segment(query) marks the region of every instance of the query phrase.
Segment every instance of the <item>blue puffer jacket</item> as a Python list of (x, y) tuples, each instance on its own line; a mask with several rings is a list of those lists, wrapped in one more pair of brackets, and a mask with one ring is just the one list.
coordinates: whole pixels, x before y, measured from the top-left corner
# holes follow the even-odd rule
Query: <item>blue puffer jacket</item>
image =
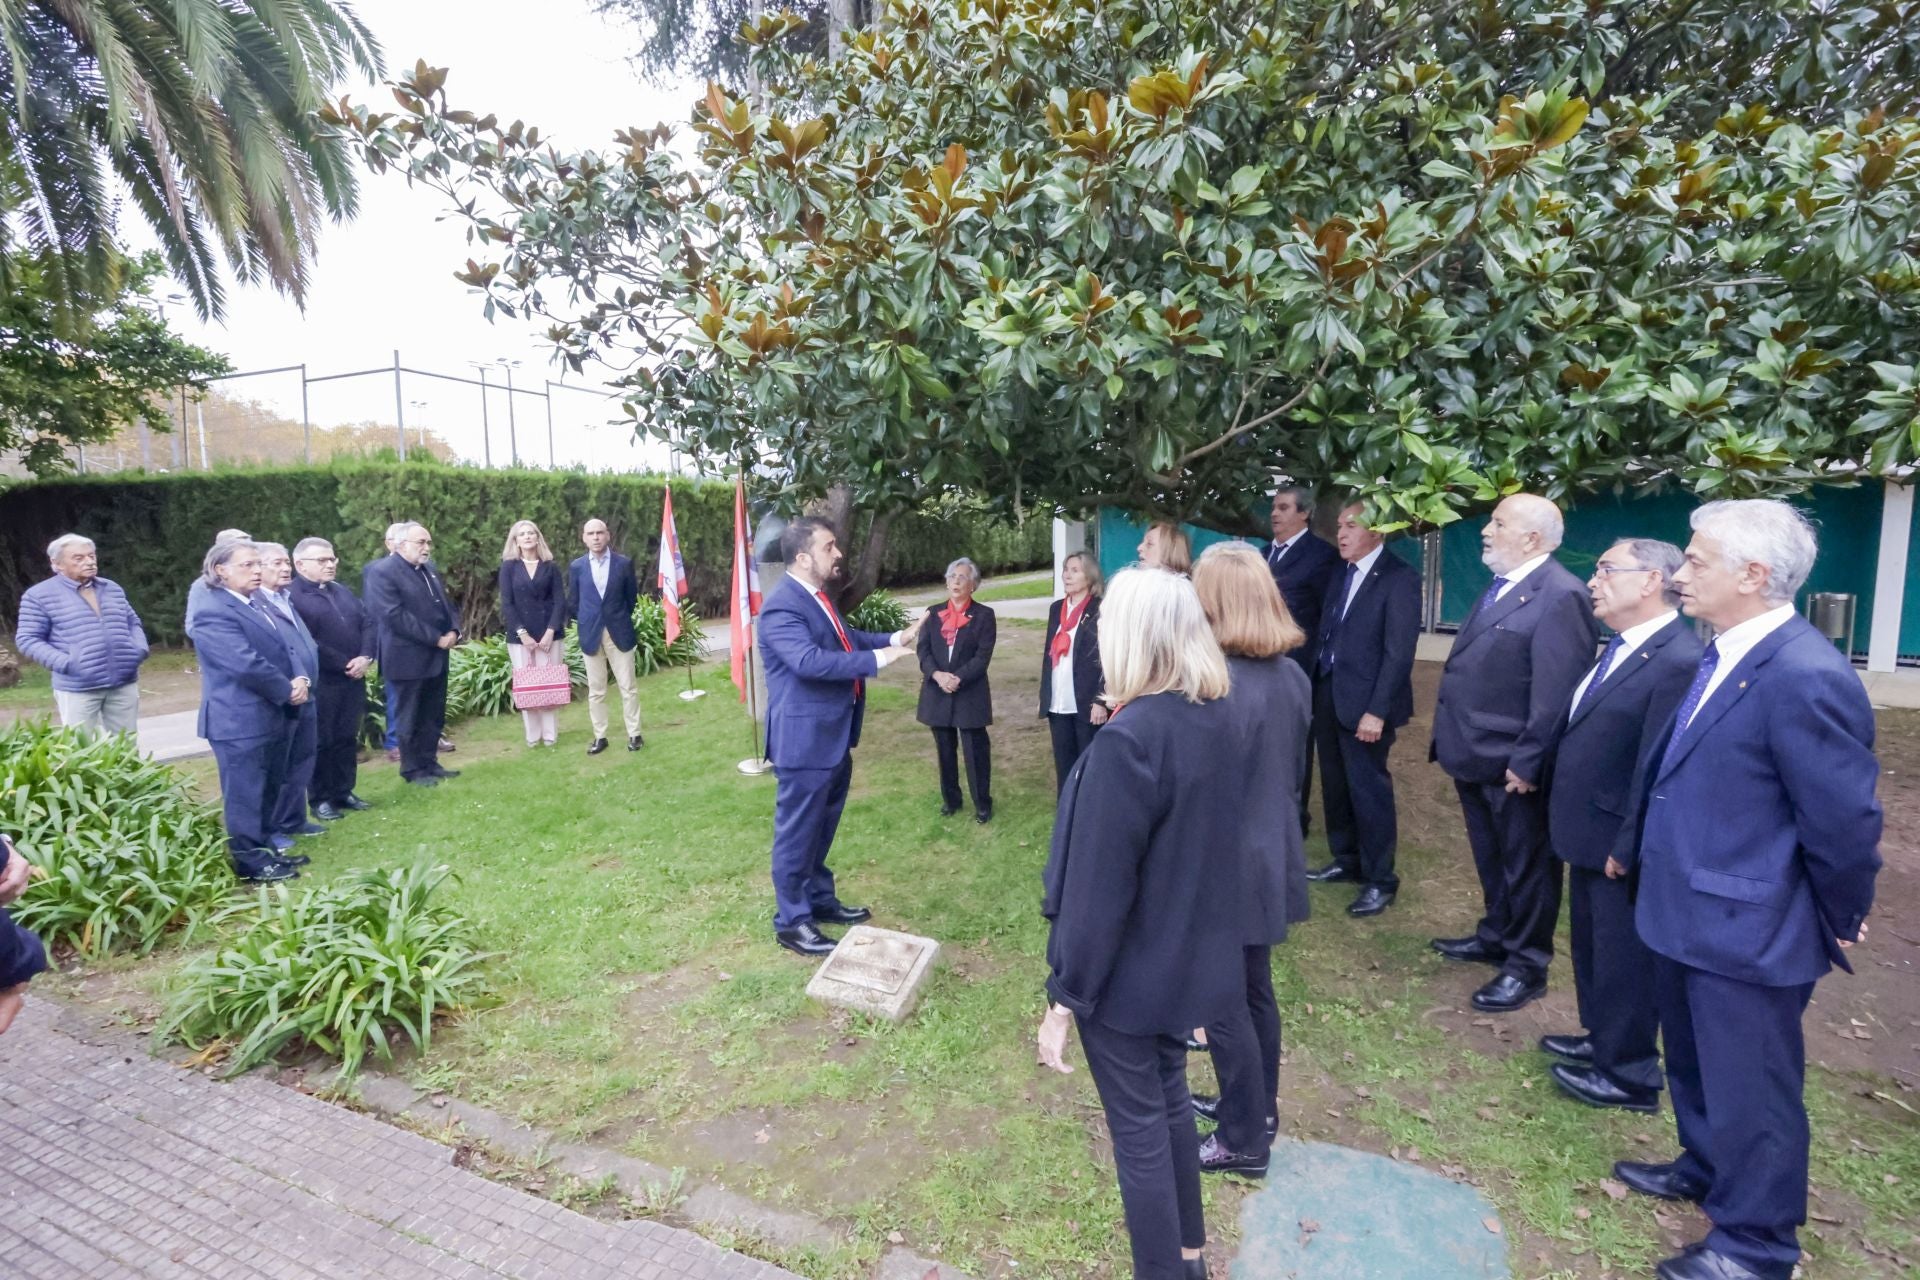
[(22, 595), (16, 643), (22, 655), (52, 671), (54, 689), (68, 692), (115, 688), (133, 681), (149, 651), (148, 639), (122, 588), (106, 578), (93, 579), (100, 611), (96, 617), (72, 581), (57, 575), (30, 588)]

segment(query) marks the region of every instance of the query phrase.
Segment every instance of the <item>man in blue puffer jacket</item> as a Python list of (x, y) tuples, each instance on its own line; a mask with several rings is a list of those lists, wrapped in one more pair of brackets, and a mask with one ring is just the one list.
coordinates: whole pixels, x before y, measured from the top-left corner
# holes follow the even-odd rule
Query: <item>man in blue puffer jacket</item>
[(63, 724), (103, 733), (136, 732), (138, 715), (138, 670), (150, 651), (142, 624), (119, 585), (98, 575), (96, 544), (81, 535), (67, 533), (50, 544), (47, 554), (55, 576), (28, 589), (22, 596), (16, 642), (22, 655), (52, 671), (56, 704)]

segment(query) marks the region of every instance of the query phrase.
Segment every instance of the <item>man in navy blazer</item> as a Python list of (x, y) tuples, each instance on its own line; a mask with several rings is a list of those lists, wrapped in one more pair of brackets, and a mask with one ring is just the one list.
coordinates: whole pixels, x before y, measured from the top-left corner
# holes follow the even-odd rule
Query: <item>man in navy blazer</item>
[(444, 769), (436, 759), (445, 719), (448, 652), (460, 639), (460, 621), (440, 576), (431, 561), (432, 537), (424, 526), (412, 522), (401, 531), (393, 552), (365, 569), (365, 605), (378, 628), (380, 673), (394, 690), (393, 707), (398, 726), (402, 776), (409, 784), (428, 787), (457, 776), (459, 771)]
[(1483, 560), (1496, 574), (1457, 635), (1442, 674), (1434, 718), (1432, 756), (1455, 781), (1484, 900), (1484, 913), (1473, 936), (1433, 940), (1432, 947), (1448, 959), (1493, 963), (1501, 972), (1473, 994), (1473, 1005), (1485, 1012), (1512, 1012), (1544, 994), (1560, 900), (1558, 867), (1549, 850), (1543, 784), (1546, 752), (1567, 711), (1572, 690), (1594, 661), (1598, 633), (1586, 587), (1552, 558), (1565, 529), (1558, 507), (1537, 495), (1515, 494), (1498, 504), (1482, 534)]
[(305, 647), (260, 594), (262, 557), (253, 541), (233, 540), (215, 545), (205, 557), (204, 575), (209, 587), (195, 616), (195, 647), (201, 671), (201, 703), (196, 731), (212, 745), (218, 769), (231, 859), (236, 875), (247, 881), (273, 881), (294, 878), (305, 856), (277, 854), (271, 842), (273, 810), (286, 774), (294, 723), (311, 696), (312, 673), (303, 667)]
[(865, 682), (890, 663), (914, 651), (920, 622), (892, 636), (853, 629), (844, 624), (825, 589), (838, 575), (843, 559), (833, 528), (825, 521), (805, 516), (790, 523), (780, 538), (787, 576), (768, 593), (758, 624), (768, 692), (766, 735), (768, 757), (776, 769), (777, 787), (771, 867), (776, 903), (774, 935), (781, 946), (806, 956), (830, 953), (837, 943), (817, 927), (819, 923), (856, 924), (871, 918), (869, 909), (841, 904), (827, 859), (852, 779), (852, 748), (858, 745), (865, 708)]
[(1806, 1218), (1809, 1130), (1803, 1099), (1805, 1060), (1802, 1017), (1817, 980), (1836, 964), (1851, 972), (1846, 951), (1864, 938), (1877, 875), (1882, 827), (1872, 707), (1847, 658), (1794, 611), (1793, 600), (1812, 568), (1818, 547), (1809, 521), (1785, 502), (1752, 500), (1712, 502), (1695, 511), (1685, 564), (1676, 576), (1686, 613), (1717, 629), (1666, 732), (1643, 762), (1636, 859), (1638, 932), (1656, 955), (1655, 984), (1681, 1155), (1669, 1165), (1620, 1162), (1619, 1179), (1644, 1194), (1697, 1200), (1714, 1227), (1703, 1243), (1657, 1266), (1663, 1280), (1787, 1280), (1800, 1256), (1796, 1228)]
[(568, 610), (577, 623), (578, 637), (588, 677), (588, 711), (593, 733), (587, 754), (597, 754), (607, 749), (607, 687), (609, 666), (620, 690), (629, 752), (642, 748), (641, 709), (634, 658), (637, 642), (633, 619), (638, 600), (638, 583), (632, 559), (610, 549), (610, 532), (605, 522), (595, 517), (584, 524), (582, 536), (589, 553), (570, 562), (567, 587)]
[[(1266, 552), (1267, 565), (1292, 617), (1307, 639), (1288, 654), (1311, 679), (1314, 673), (1324, 609), (1339, 580), (1342, 566), (1335, 549), (1309, 530), (1314, 508), (1312, 491), (1301, 485), (1287, 485), (1277, 490), (1271, 499), (1270, 520), (1272, 539)], [(1313, 753), (1309, 751), (1301, 792), (1300, 818), (1303, 836), (1311, 827), (1309, 800), (1312, 787)]]
[(1652, 955), (1636, 933), (1626, 870), (1637, 831), (1624, 817), (1632, 807), (1637, 763), (1664, 729), (1694, 676), (1702, 648), (1692, 626), (1679, 616), (1676, 576), (1684, 554), (1670, 543), (1648, 539), (1622, 540), (1601, 555), (1588, 585), (1597, 619), (1615, 631), (1595, 667), (1576, 688), (1568, 716), (1553, 745), (1547, 787), (1550, 846), (1565, 865), (1571, 927), (1570, 957), (1584, 1035), (1546, 1034), (1539, 1043), (1544, 1052), (1559, 1059), (1549, 1070), (1560, 1089), (1588, 1105), (1646, 1112), (1656, 1111), (1662, 1080), (1657, 1048)]
[[(283, 852), (292, 849), (295, 837), (323, 834), (326, 829), (308, 816), (308, 791), (314, 774), (318, 747), (318, 699), (317, 695), (303, 704), (294, 725), (286, 778), (274, 809), (272, 821), (272, 841), (274, 849)], [(318, 643), (295, 607), (289, 590), (295, 576), (290, 551), (278, 542), (257, 543), (262, 559), (261, 595), (276, 612), (275, 620), (293, 629), (304, 656), (303, 669), (317, 681), (320, 661)]]
[(1364, 504), (1356, 502), (1341, 510), (1336, 537), (1345, 568), (1328, 600), (1316, 648), (1312, 732), (1320, 756), (1323, 804), (1332, 863), (1308, 874), (1317, 883), (1351, 881), (1363, 885), (1347, 912), (1357, 917), (1378, 915), (1393, 903), (1396, 893), (1397, 812), (1388, 756), (1397, 731), (1411, 720), (1413, 705), (1411, 680), (1420, 623), (1420, 575), (1385, 548), (1383, 537), (1363, 524)]

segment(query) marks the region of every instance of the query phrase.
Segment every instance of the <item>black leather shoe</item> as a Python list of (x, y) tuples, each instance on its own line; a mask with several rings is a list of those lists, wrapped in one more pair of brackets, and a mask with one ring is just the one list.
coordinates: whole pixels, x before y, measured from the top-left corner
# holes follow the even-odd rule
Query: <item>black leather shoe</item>
[(461, 771), (449, 769), (436, 765), (431, 775), (439, 779), (452, 779), (460, 776)]
[(1367, 917), (1379, 915), (1395, 901), (1395, 893), (1384, 890), (1376, 886), (1368, 885), (1347, 908), (1347, 914), (1356, 917)]
[(1705, 1184), (1677, 1169), (1675, 1163), (1657, 1164), (1620, 1160), (1614, 1164), (1612, 1171), (1615, 1178), (1635, 1192), (1663, 1200), (1701, 1202), (1709, 1190)]
[(1558, 1086), (1571, 1097), (1587, 1105), (1600, 1108), (1612, 1108), (1641, 1113), (1657, 1113), (1659, 1095), (1657, 1090), (1619, 1085), (1595, 1067), (1564, 1064), (1550, 1066), (1550, 1074)]
[(286, 834), (297, 836), (310, 836), (324, 834), (328, 831), (326, 827), (314, 822), (305, 822)]
[(339, 802), (337, 807), (342, 810), (355, 811), (365, 811), (373, 807), (370, 803), (351, 793)]
[(629, 737), (627, 743), (627, 750), (630, 752), (636, 752), (642, 749), (643, 743), (643, 739), (642, 735), (636, 734)]
[(283, 860), (260, 851), (253, 857), (236, 857), (233, 864), (236, 877), (242, 881), (252, 883), (270, 883), (290, 880), (298, 877), (299, 873), (297, 869)]
[(790, 929), (775, 929), (775, 938), (779, 945), (788, 950), (807, 957), (816, 957), (830, 954), (837, 944), (834, 939), (823, 933), (812, 923), (805, 922)]
[(1335, 862), (1308, 872), (1306, 877), (1310, 882), (1319, 883), (1359, 882), (1361, 878), (1358, 872), (1352, 871)]
[(1762, 1280), (1759, 1275), (1721, 1253), (1704, 1247), (1696, 1247), (1658, 1263), (1655, 1274), (1662, 1280)]
[(976, 822), (980, 824), (985, 824), (991, 822), (993, 810), (990, 803), (985, 806), (976, 809), (975, 818)]
[(816, 922), (840, 925), (857, 925), (870, 920), (872, 914), (869, 908), (848, 906), (844, 904), (836, 903), (826, 908), (815, 907), (812, 912)]
[(1585, 1035), (1575, 1036), (1550, 1034), (1541, 1037), (1538, 1043), (1542, 1052), (1574, 1064), (1587, 1064), (1593, 1062), (1594, 1052), (1591, 1036)]
[(1478, 962), (1498, 965), (1504, 963), (1505, 955), (1503, 948), (1485, 943), (1476, 936), (1454, 939), (1435, 938), (1430, 943), (1432, 949), (1447, 959), (1464, 962)]
[(1234, 1153), (1221, 1144), (1217, 1134), (1212, 1134), (1202, 1141), (1199, 1151), (1200, 1166), (1202, 1173), (1231, 1173), (1250, 1178), (1265, 1178), (1269, 1167), (1269, 1157), (1265, 1154), (1257, 1156)]
[(957, 813), (961, 807), (958, 803), (951, 804), (943, 803), (940, 810), (940, 816), (943, 818), (950, 817)]
[(277, 853), (275, 859), (291, 867), (298, 868), (304, 867), (310, 864), (311, 858), (306, 855), (291, 853)]
[(1513, 1012), (1545, 994), (1547, 984), (1544, 975), (1531, 981), (1503, 972), (1474, 993), (1471, 999), (1472, 1007), (1485, 1012)]
[(343, 811), (331, 803), (323, 801), (313, 806), (312, 816), (324, 822), (332, 822), (341, 819), (344, 815)]
[(589, 745), (586, 753), (591, 756), (599, 754), (608, 749), (608, 741), (604, 738), (595, 738)]
[(1183, 1258), (1183, 1280), (1209, 1280), (1209, 1274), (1204, 1256), (1194, 1258)]

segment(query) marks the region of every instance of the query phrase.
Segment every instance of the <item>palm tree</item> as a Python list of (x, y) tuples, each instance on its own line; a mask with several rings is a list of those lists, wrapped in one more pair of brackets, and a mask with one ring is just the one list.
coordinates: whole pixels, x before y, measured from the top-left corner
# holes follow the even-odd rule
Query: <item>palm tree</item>
[(314, 114), (338, 80), (354, 66), (370, 79), (382, 74), (380, 48), (347, 4), (336, 0), (0, 0), (0, 273), (15, 254), (44, 262), (48, 287), (79, 310), (120, 272), (115, 219), (123, 193), (157, 234), (170, 267), (205, 318), (222, 312), (221, 256), (242, 281), (266, 280), (298, 301), (304, 301), (314, 237), (322, 211), (339, 221), (356, 211), (354, 159), (344, 143), (323, 131)]

